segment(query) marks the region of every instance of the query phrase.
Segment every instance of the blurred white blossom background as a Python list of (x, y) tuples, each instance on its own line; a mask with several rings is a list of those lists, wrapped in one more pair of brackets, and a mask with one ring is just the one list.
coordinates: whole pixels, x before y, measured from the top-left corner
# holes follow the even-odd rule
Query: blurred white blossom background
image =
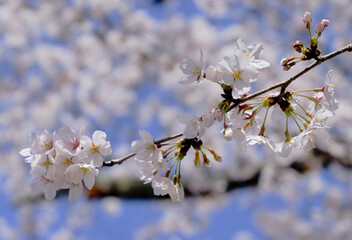
[[(290, 86), (294, 89), (308, 89), (323, 86), (327, 72), (333, 68), (332, 78), (339, 104), (336, 116), (329, 121), (331, 139), (327, 142), (324, 138), (316, 144), (320, 151), (304, 152), (297, 150), (286, 159), (275, 156), (267, 148), (248, 147), (246, 154), (237, 152), (235, 141), (226, 142), (220, 133), (221, 125), (214, 125), (205, 135), (204, 142), (223, 155), (224, 161), (209, 168), (194, 169), (192, 158), (185, 159), (182, 168), (184, 184), (192, 196), (177, 205), (168, 200), (144, 199), (145, 187), (139, 179), (139, 170), (134, 160), (130, 160), (121, 165), (100, 170), (95, 189), (86, 193), (75, 203), (69, 204), (64, 191), (54, 201), (45, 201), (41, 193), (32, 192), (29, 188), (29, 167), (18, 152), (29, 145), (30, 132), (46, 129), (53, 131), (67, 125), (77, 131), (84, 125), (90, 135), (97, 129), (106, 132), (113, 149), (112, 158), (119, 158), (129, 153), (131, 141), (138, 139), (138, 129), (148, 130), (156, 140), (180, 132), (184, 127), (175, 120), (178, 113), (185, 112), (198, 116), (215, 107), (220, 100), (221, 89), (204, 80), (200, 85), (183, 85), (178, 83), (184, 76), (179, 68), (179, 63), (186, 58), (198, 61), (201, 48), (207, 62), (215, 64), (221, 57), (233, 54), (237, 39), (243, 37), (247, 44), (262, 43), (264, 47), (262, 58), (271, 63), (272, 67), (262, 70), (252, 92), (289, 78), (308, 64), (304, 63), (284, 73), (279, 65), (281, 58), (295, 55), (291, 45), (298, 39), (308, 44), (309, 40), (302, 18), (305, 11), (310, 11), (315, 22), (323, 18), (330, 19), (330, 23), (319, 42), (323, 55), (351, 43), (352, 4), (347, 0), (278, 1), (182, 0), (169, 0), (161, 1), (143, 0), (121, 1), (77, 0), (55, 1), (33, 0), (1, 0), (0, 5), (0, 185), (0, 239), (232, 239), (236, 240), (261, 239), (352, 239), (352, 197), (351, 150), (352, 144), (351, 67), (352, 57), (350, 53), (343, 54), (317, 67)], [(266, 127), (273, 137), (283, 130), (274, 123)], [(241, 188), (230, 186), (233, 182), (256, 186)], [(252, 179), (252, 184), (245, 184), (247, 179)]]

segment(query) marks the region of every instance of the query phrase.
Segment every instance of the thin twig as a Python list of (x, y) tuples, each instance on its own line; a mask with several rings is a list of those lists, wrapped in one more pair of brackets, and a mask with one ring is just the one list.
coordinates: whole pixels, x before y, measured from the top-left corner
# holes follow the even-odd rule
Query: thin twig
[(173, 135), (169, 137), (165, 138), (155, 141), (154, 142), (155, 144), (159, 144), (173, 139), (180, 137), (184, 134), (183, 133), (180, 133)]
[[(117, 164), (119, 165), (130, 158), (135, 156), (137, 154), (133, 153), (130, 153), (130, 154), (122, 158), (108, 161), (103, 162), (103, 166), (107, 166), (110, 167)], [(159, 144), (176, 138), (180, 137), (184, 134), (183, 133), (180, 133), (173, 135), (169, 137), (164, 138), (153, 142), (156, 144)]]

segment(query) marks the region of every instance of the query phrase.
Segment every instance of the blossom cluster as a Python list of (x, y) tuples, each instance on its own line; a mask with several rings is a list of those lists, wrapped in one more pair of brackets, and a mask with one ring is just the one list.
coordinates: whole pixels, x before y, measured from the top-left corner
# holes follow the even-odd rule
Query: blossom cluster
[[(331, 81), (331, 75), (332, 71), (329, 71), (324, 87), (311, 90), (289, 91), (272, 93), (267, 96), (258, 97), (259, 101), (241, 104), (233, 110), (227, 111), (233, 99), (233, 92), (242, 93), (248, 90), (250, 85), (244, 88), (239, 88), (237, 82), (243, 81), (249, 83), (255, 79), (245, 78), (240, 78), (245, 71), (234, 69), (232, 73), (233, 82), (231, 87), (228, 81), (229, 68), (217, 68), (217, 79), (224, 89), (224, 100), (219, 104), (217, 108), (205, 113), (200, 117), (184, 114), (180, 114), (177, 119), (181, 123), (186, 125), (183, 135), (187, 138), (201, 137), (205, 134), (205, 130), (213, 124), (214, 120), (223, 121), (224, 128), (221, 132), (227, 141), (235, 139), (239, 150), (244, 151), (247, 145), (264, 144), (282, 157), (288, 157), (293, 148), (300, 148), (306, 150), (313, 149), (315, 136), (319, 136), (323, 139), (328, 139), (326, 120), (335, 115), (335, 112), (338, 107), (338, 103), (334, 96), (334, 85)], [(265, 135), (265, 125), (270, 109), (273, 118), (277, 118), (286, 123), (286, 130), (284, 134), (284, 141), (277, 143)], [(291, 137), (289, 129), (289, 124), (290, 120), (299, 129), (299, 133), (296, 137)], [(247, 69), (253, 68), (252, 74), (257, 70), (252, 65), (249, 65), (251, 57), (249, 53), (248, 65), (242, 68)], [(302, 98), (311, 102), (306, 109), (302, 104)], [(259, 112), (266, 109), (264, 119), (260, 118)], [(314, 92), (313, 96), (305, 95), (308, 92)], [(261, 66), (267, 65), (262, 59)], [(219, 62), (224, 64), (224, 58)], [(228, 92), (227, 89), (232, 89), (232, 92)], [(238, 59), (237, 55), (232, 59)], [(209, 68), (215, 69), (215, 67), (210, 66)]]
[[(135, 159), (136, 159), (141, 168), (140, 172), (141, 178), (145, 184), (152, 183), (153, 190), (155, 195), (164, 195), (169, 194), (173, 202), (181, 201), (184, 197), (184, 192), (183, 187), (180, 181), (177, 181), (177, 175), (175, 175), (175, 181), (173, 181), (167, 176), (170, 174), (170, 170), (167, 171), (167, 163), (164, 158), (163, 154), (161, 150), (154, 142), (154, 140), (150, 133), (146, 131), (140, 130), (139, 133), (142, 139), (132, 142), (131, 146), (132, 150), (136, 155)], [(162, 174), (168, 171), (168, 174)]]
[(88, 189), (92, 188), (95, 182), (95, 178), (99, 172), (97, 168), (102, 166), (104, 161), (103, 156), (108, 156), (111, 152), (111, 146), (109, 141), (106, 141), (106, 134), (100, 130), (93, 133), (92, 139), (84, 134), (84, 128), (82, 128), (77, 135), (74, 130), (64, 127), (59, 130), (57, 134), (44, 130), (39, 133), (32, 133), (30, 137), (31, 147), (21, 150), (20, 154), (26, 158), (25, 161), (31, 164), (31, 168), (30, 172), (34, 177), (30, 184), (32, 190), (43, 191), (46, 199), (51, 200), (56, 196), (56, 191), (60, 189), (69, 189), (69, 201), (75, 201), (82, 194), (83, 188), (83, 183)]
[[(248, 95), (252, 83), (258, 79), (260, 69), (267, 67), (271, 64), (259, 58), (264, 47), (260, 44), (256, 44), (246, 47), (243, 39), (238, 39), (237, 48), (232, 56), (220, 59), (217, 66), (211, 65), (207, 66), (202, 50), (199, 64), (187, 59), (181, 62), (180, 68), (186, 76), (182, 83), (200, 82), (205, 79), (218, 83), (222, 88), (224, 93), (221, 95), (223, 99), (217, 107), (199, 117), (184, 114), (180, 114), (177, 119), (182, 124), (186, 125), (183, 134), (184, 138), (200, 138), (205, 134), (205, 130), (212, 125), (215, 119), (223, 123), (224, 128), (221, 132), (227, 141), (235, 139), (239, 150), (244, 151), (247, 145), (264, 144), (282, 157), (288, 157), (294, 147), (309, 150), (313, 148), (315, 136), (319, 136), (324, 139), (328, 139), (326, 120), (335, 115), (338, 104), (334, 96), (334, 86), (331, 80), (331, 70), (328, 74), (325, 87), (311, 90), (287, 91), (286, 86), (282, 86), (281, 91), (253, 99), (249, 102), (241, 104), (235, 102)], [(318, 23), (315, 30), (317, 37), (311, 38), (310, 28), (311, 16), (307, 11), (303, 20), (309, 32), (311, 40), (311, 47), (302, 47), (298, 40), (293, 47), (303, 53), (301, 60), (307, 60), (319, 56), (320, 51), (317, 47), (317, 40), (330, 21), (324, 19)], [(269, 114), (273, 115), (271, 119), (279, 118), (286, 124), (283, 142), (276, 143), (270, 138), (265, 135), (266, 121)], [(292, 137), (292, 128), (290, 122), (297, 126), (299, 133)], [(300, 101), (308, 100), (310, 104), (306, 109)], [(258, 114), (265, 109), (264, 120)], [(314, 92), (314, 96), (304, 95), (309, 92)], [(286, 66), (289, 61), (285, 61)]]
[[(242, 100), (249, 96), (252, 85), (259, 77), (259, 70), (271, 66), (268, 62), (260, 58), (264, 47), (260, 44), (245, 45), (243, 38), (237, 40), (237, 47), (232, 56), (227, 56), (219, 60), (218, 65), (208, 65), (201, 50), (198, 64), (190, 59), (183, 60), (179, 66), (181, 70), (186, 76), (179, 82), (187, 84), (195, 82), (199, 84), (207, 80), (218, 84), (223, 92), (221, 101), (212, 109), (206, 112), (200, 117), (193, 116), (188, 114), (179, 114), (176, 119), (182, 124), (186, 125), (183, 132), (183, 138), (173, 143), (164, 143), (169, 140), (155, 141), (150, 133), (146, 131), (139, 131), (141, 140), (132, 141), (131, 148), (140, 169), (140, 179), (147, 183), (151, 183), (155, 195), (164, 195), (168, 194), (173, 202), (181, 201), (184, 197), (184, 190), (181, 180), (181, 164), (191, 148), (195, 149), (194, 165), (199, 168), (202, 162), (204, 166), (210, 166), (210, 161), (206, 153), (210, 153), (215, 161), (222, 162), (222, 157), (212, 149), (203, 145), (202, 138), (207, 130), (217, 121), (223, 123), (223, 128), (220, 132), (227, 141), (235, 140), (238, 151), (245, 151), (248, 145), (263, 144), (282, 157), (288, 157), (294, 147), (310, 151), (314, 146), (314, 140), (316, 136), (327, 139), (327, 119), (335, 115), (338, 104), (334, 96), (334, 85), (331, 81), (331, 70), (328, 74), (325, 86), (321, 88), (294, 91), (286, 89), (290, 83), (281, 86), (281, 91), (264, 96), (258, 96)], [(84, 135), (84, 129), (81, 129), (78, 135), (70, 128), (61, 128), (57, 134), (44, 131), (38, 134), (34, 132), (31, 137), (31, 148), (22, 149), (21, 153), (31, 165), (31, 174), (35, 177), (31, 184), (32, 189), (42, 189), (47, 199), (54, 198), (58, 189), (69, 188), (69, 201), (75, 201), (83, 191), (83, 182), (89, 190), (93, 187), (99, 169), (103, 164), (103, 157), (111, 154), (111, 147), (104, 132), (98, 131), (94, 132), (92, 139)], [(286, 123), (282, 141), (276, 142), (266, 135), (267, 120), (270, 113), (275, 122)], [(317, 41), (312, 39), (310, 48), (303, 46), (298, 40), (293, 47), (304, 55), (299, 60), (308, 60), (319, 56), (320, 51), (317, 47)], [(318, 40), (329, 21), (323, 19), (317, 26), (316, 31)], [(310, 14), (305, 13), (304, 22), (310, 34)], [(306, 95), (313, 91), (314, 95)]]
[[(203, 144), (197, 137), (181, 139), (174, 143), (166, 143), (162, 145), (159, 143), (155, 142), (153, 138), (149, 132), (142, 130), (138, 132), (142, 139), (133, 141), (131, 145), (132, 151), (136, 154), (135, 158), (140, 168), (140, 178), (146, 184), (151, 182), (153, 189), (155, 195), (164, 195), (169, 194), (173, 202), (178, 202), (183, 200), (184, 196), (184, 189), (181, 181), (181, 168), (182, 162), (188, 151), (192, 146), (195, 151), (194, 165), (200, 168), (201, 162), (200, 154), (202, 154), (203, 166), (210, 166), (210, 161), (205, 151), (208, 151), (213, 157), (215, 161), (220, 162), (222, 161), (222, 157), (212, 149), (205, 146)], [(175, 166), (173, 175), (170, 173)], [(169, 146), (165, 150), (165, 146)]]

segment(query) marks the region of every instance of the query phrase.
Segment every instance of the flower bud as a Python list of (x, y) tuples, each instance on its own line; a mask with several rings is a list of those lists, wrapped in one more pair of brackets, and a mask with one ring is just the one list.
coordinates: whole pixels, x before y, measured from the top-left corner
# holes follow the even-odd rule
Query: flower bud
[(296, 51), (299, 53), (303, 52), (302, 51), (303, 46), (304, 46), (302, 42), (298, 40), (293, 44), (293, 47), (295, 50)]
[(305, 12), (303, 20), (304, 24), (305, 22), (306, 24), (311, 22), (312, 20), (312, 18), (310, 12)]
[(206, 79), (207, 79), (214, 82), (219, 82), (221, 79), (221, 75), (220, 70), (216, 67), (212, 65), (211, 65), (206, 69), (205, 74), (206, 72)]
[(222, 133), (223, 133), (225, 140), (230, 141), (232, 140), (233, 134), (233, 130), (230, 128), (227, 128), (223, 129)]
[(209, 151), (213, 156), (215, 161), (220, 162), (222, 162), (222, 156), (214, 151), (214, 150), (210, 148), (208, 149)]
[(199, 151), (196, 151), (195, 155), (195, 159), (194, 160), (195, 167), (198, 167), (196, 168), (200, 167), (201, 162), (199, 154)]
[(288, 59), (287, 58), (283, 58), (280, 63), (280, 66), (284, 66), (288, 63)]
[(203, 158), (203, 162), (204, 166), (210, 167), (211, 166), (210, 161), (206, 155), (205, 153), (202, 153)]
[(325, 27), (327, 27), (329, 23), (329, 20), (324, 19), (322, 20), (318, 23), (317, 24), (315, 28), (315, 33), (316, 33), (318, 37), (320, 37), (322, 32), (324, 31)]

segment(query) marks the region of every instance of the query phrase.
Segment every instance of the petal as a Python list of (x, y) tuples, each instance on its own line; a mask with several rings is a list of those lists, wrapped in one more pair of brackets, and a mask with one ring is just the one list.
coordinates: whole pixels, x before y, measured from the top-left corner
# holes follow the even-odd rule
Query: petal
[(98, 153), (95, 153), (93, 156), (93, 158), (92, 163), (94, 167), (102, 167), (104, 160), (102, 156)]
[(92, 139), (87, 136), (84, 136), (82, 137), (80, 142), (82, 146), (86, 149), (90, 149), (92, 145)]
[(47, 200), (52, 200), (56, 195), (56, 190), (52, 185), (51, 183), (50, 185), (47, 185), (44, 189), (44, 193), (46, 201)]
[(104, 144), (99, 146), (99, 152), (100, 152), (102, 156), (106, 156), (111, 154), (112, 151), (110, 142), (108, 141), (107, 140)]
[(252, 66), (248, 66), (242, 70), (241, 75), (241, 79), (246, 80), (251, 80), (253, 81), (257, 79), (259, 75), (259, 72)]
[(206, 65), (206, 62), (203, 56), (203, 52), (201, 48), (200, 50), (200, 60), (199, 65), (201, 69), (205, 69)]
[(246, 49), (244, 41), (242, 38), (239, 38), (237, 41), (237, 45), (238, 49), (243, 50), (241, 51), (246, 51)]
[(233, 58), (227, 57), (223, 57), (225, 58), (220, 59), (219, 64), (219, 66), (222, 72), (224, 71), (227, 72), (231, 73), (231, 76), (233, 72), (232, 68), (235, 67), (235, 63)]
[(260, 69), (265, 68), (270, 66), (270, 63), (266, 61), (259, 59), (254, 59), (249, 63), (253, 66), (258, 69)]
[(199, 132), (198, 128), (193, 127), (195, 126), (187, 125), (183, 133), (184, 137), (187, 138), (193, 138), (198, 137), (196, 136), (200, 133)]
[(97, 146), (105, 143), (106, 141), (106, 133), (102, 131), (96, 130), (93, 134), (92, 139), (95, 145)]
[(255, 59), (258, 59), (259, 58), (261, 53), (264, 49), (263, 45), (261, 44), (254, 44), (252, 48), (251, 52), (253, 55)]
[(145, 141), (141, 140), (136, 140), (132, 142), (131, 146), (131, 150), (135, 153), (137, 154), (139, 152), (143, 149), (143, 144), (144, 146)]
[(82, 193), (82, 191), (83, 187), (81, 182), (76, 185), (72, 186), (70, 186), (69, 195), (69, 201), (72, 202), (78, 199), (79, 197)]
[(144, 130), (140, 130), (139, 133), (140, 137), (145, 141), (152, 143), (154, 142), (154, 140), (152, 136), (149, 132)]
[(182, 72), (187, 75), (191, 75), (192, 74), (192, 70), (196, 64), (193, 60), (189, 59), (186, 59), (182, 61), (179, 66)]
[(25, 157), (30, 156), (31, 156), (30, 150), (32, 149), (28, 148), (24, 148), (26, 149), (22, 149), (19, 153), (21, 153), (19, 154)]
[(197, 117), (184, 113), (180, 114), (179, 113), (176, 117), (176, 118), (180, 123), (188, 125), (186, 124), (188, 124), (192, 121), (194, 121)]
[(86, 176), (84, 176), (83, 180), (85, 185), (87, 188), (87, 189), (91, 190), (94, 185), (95, 181), (95, 178), (93, 174), (88, 173)]
[(242, 79), (238, 79), (234, 82), (233, 86), (233, 90), (239, 94), (248, 93), (246, 92), (250, 91), (251, 86), (249, 81), (241, 80)]
[(200, 77), (196, 75), (189, 75), (184, 78), (182, 79), (184, 80), (177, 81), (182, 84), (187, 84), (198, 81), (199, 79), (200, 81)]

